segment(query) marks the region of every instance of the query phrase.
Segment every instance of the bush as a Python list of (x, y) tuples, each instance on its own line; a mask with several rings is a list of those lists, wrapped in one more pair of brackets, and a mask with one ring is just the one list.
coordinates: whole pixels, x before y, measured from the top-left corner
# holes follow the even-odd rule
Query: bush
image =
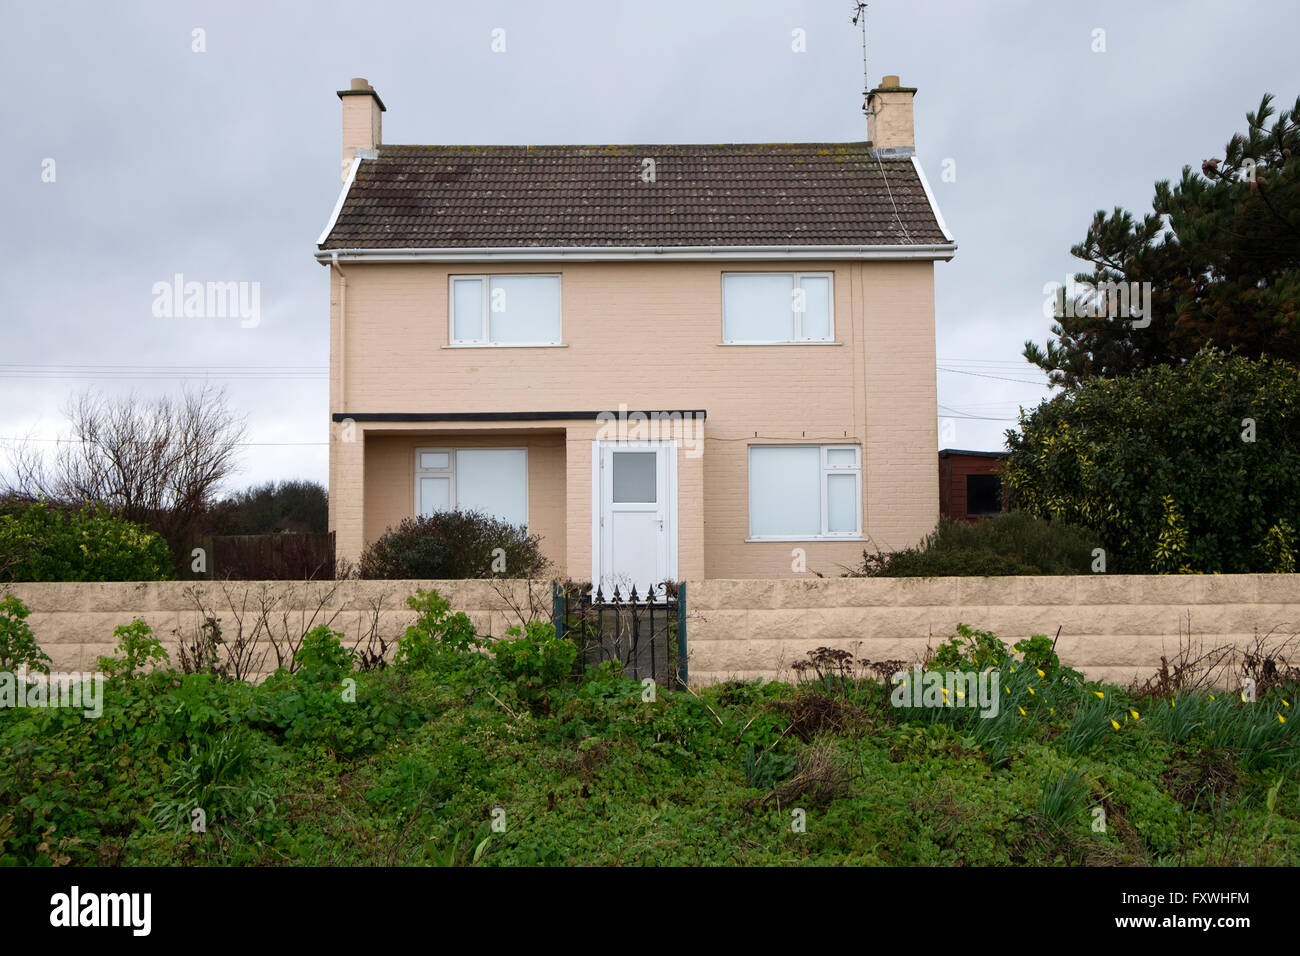
[(161, 666), (170, 664), (169, 655), (144, 619), (136, 618), (130, 624), (116, 627), (113, 633), (119, 640), (114, 657), (98, 657), (97, 668), (111, 678), (118, 676), (133, 677), (137, 671), (143, 671), (152, 666)]
[(352, 670), (355, 662), (353, 652), (342, 645), (341, 639), (344, 635), (334, 631), (327, 625), (322, 624), (305, 634), (295, 657), (302, 680), (315, 683), (336, 683)]
[(165, 580), (172, 577), (172, 556), (162, 537), (141, 526), (115, 517), (101, 506), (86, 505), (79, 511), (64, 511), (37, 501), (17, 514), (0, 515), (0, 580), (42, 582), (140, 581)]
[(1279, 572), (1294, 569), (1300, 549), (1300, 377), (1293, 366), (1267, 359), (1254, 361), (1207, 347), (1182, 366), (1158, 366), (1125, 378), (1094, 380), (1048, 401), (1021, 418), (1020, 432), (1008, 432), (1010, 454), (1005, 471), (1013, 503), (1033, 515), (1095, 528), (1106, 544), (1108, 570), (1130, 573), (1200, 572), (1205, 573)]
[(549, 622), (529, 621), (523, 631), (517, 626), (509, 628), (507, 634), (515, 640), (498, 640), (492, 647), (498, 668), (505, 679), (514, 681), (520, 698), (534, 705), (544, 705), (549, 698), (550, 690), (559, 685), (571, 674), (577, 655), (577, 646), (571, 641), (556, 636), (554, 625)]
[(484, 578), (500, 575), (518, 578), (529, 578), (542, 576), (549, 564), (541, 552), (539, 535), (531, 535), (521, 526), (514, 526), (476, 511), (448, 511), (406, 519), (366, 548), (359, 563), (359, 577), (375, 579), (442, 579), (446, 580)]
[(856, 576), (906, 577), (1078, 574), (1090, 573), (1094, 547), (1101, 546), (1096, 536), (1088, 530), (1063, 523), (1043, 520), (1021, 512), (1008, 512), (987, 520), (971, 523), (942, 519), (936, 529), (917, 547), (887, 554), (864, 552), (864, 566), (855, 572)]
[(7, 595), (0, 602), (0, 671), (12, 672), (24, 667), (30, 670), (48, 674), (50, 658), (41, 650), (25, 620), (31, 612), (20, 599), (13, 595)]
[(462, 612), (451, 615), (449, 602), (435, 590), (427, 592), (420, 590), (413, 596), (407, 598), (407, 605), (419, 613), (416, 622), (408, 628), (398, 647), (394, 663), (399, 671), (424, 671), (437, 670), (455, 656), (478, 647), (475, 629), (467, 615)]

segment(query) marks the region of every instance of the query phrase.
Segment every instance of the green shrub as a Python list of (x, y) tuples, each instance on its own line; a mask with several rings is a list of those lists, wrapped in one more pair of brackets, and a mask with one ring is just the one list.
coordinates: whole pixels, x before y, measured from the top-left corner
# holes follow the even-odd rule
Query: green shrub
[(1091, 380), (1044, 403), (1022, 417), (1019, 432), (1008, 432), (1007, 478), (1013, 503), (1033, 515), (1095, 528), (1105, 542), (1109, 572), (1142, 573), (1196, 572), (1213, 573), (1279, 572), (1295, 568), (1300, 545), (1295, 534), (1300, 527), (1300, 376), (1293, 365), (1267, 359), (1254, 361), (1207, 347), (1186, 364), (1151, 368), (1124, 378)]
[(153, 633), (148, 624), (142, 618), (136, 618), (130, 624), (116, 627), (113, 634), (120, 639), (113, 657), (98, 657), (97, 668), (108, 677), (124, 676), (129, 677), (152, 666), (166, 665), (170, 663), (169, 656), (160, 641)]
[(20, 599), (13, 595), (6, 595), (0, 602), (0, 671), (13, 672), (25, 667), (30, 671), (48, 673), (50, 658), (41, 650), (26, 620), (31, 612)]
[(399, 644), (394, 663), (399, 672), (440, 670), (457, 657), (477, 647), (478, 643), (474, 625), (462, 611), (451, 615), (449, 602), (435, 590), (426, 591), (420, 590), (413, 596), (407, 598), (407, 605), (418, 613), (417, 621), (407, 629)]
[(114, 516), (102, 507), (87, 505), (79, 511), (65, 511), (38, 501), (17, 514), (0, 515), (0, 580), (44, 582), (49, 581), (141, 581), (164, 580), (172, 577), (172, 556), (162, 537), (145, 528)]
[(306, 681), (317, 683), (336, 683), (352, 670), (355, 660), (351, 650), (343, 647), (340, 639), (344, 636), (323, 624), (316, 627), (303, 636), (302, 642), (294, 656), (298, 667), (297, 673)]
[(1037, 575), (1090, 573), (1094, 548), (1101, 546), (1098, 537), (1086, 529), (1033, 517), (1023, 512), (1008, 512), (975, 523), (942, 519), (937, 527), (919, 546), (892, 553), (864, 553), (864, 566), (855, 573), (862, 576), (903, 577)]
[(556, 636), (553, 624), (543, 621), (530, 621), (522, 631), (518, 626), (512, 627), (506, 633), (515, 640), (502, 639), (492, 645), (493, 654), (502, 676), (514, 682), (521, 698), (533, 704), (545, 703), (549, 697), (550, 691), (559, 685), (571, 674), (578, 651), (574, 642)]
[(515, 526), (475, 511), (448, 511), (405, 519), (395, 528), (391, 528), (364, 550), (358, 569), (359, 577), (370, 579), (473, 579), (497, 576), (528, 578), (542, 576), (549, 564), (540, 549), (540, 536), (528, 534), (523, 526)]
[(1010, 652), (1004, 643), (993, 633), (976, 630), (965, 624), (957, 624), (958, 634), (939, 647), (931, 656), (927, 666), (930, 670), (982, 671), (989, 667), (999, 666), (1010, 656)]

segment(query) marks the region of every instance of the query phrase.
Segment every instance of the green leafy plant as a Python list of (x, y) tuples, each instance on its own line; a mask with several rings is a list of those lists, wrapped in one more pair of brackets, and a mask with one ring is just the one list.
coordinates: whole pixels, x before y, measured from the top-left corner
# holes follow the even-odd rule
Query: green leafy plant
[(451, 613), (449, 602), (435, 590), (420, 591), (407, 599), (408, 606), (417, 613), (417, 620), (406, 630), (405, 635), (399, 643), (394, 662), (396, 669), (403, 671), (422, 671), (435, 670), (445, 666), (454, 658), (478, 647), (479, 643), (473, 623), (463, 612)]
[(0, 580), (19, 581), (142, 581), (165, 580), (172, 577), (172, 556), (163, 538), (141, 526), (115, 517), (103, 507), (86, 505), (79, 511), (69, 511), (36, 501), (17, 513), (0, 515)]
[(1067, 831), (1079, 818), (1090, 800), (1090, 791), (1083, 772), (1077, 768), (1058, 774), (1049, 774), (1042, 780), (1037, 810), (1039, 817), (1053, 830), (1058, 832)]
[(1005, 644), (994, 633), (976, 630), (965, 624), (958, 624), (957, 629), (958, 634), (934, 651), (928, 663), (928, 670), (982, 671), (987, 668), (1000, 665), (1011, 655)]
[(355, 663), (353, 651), (342, 646), (341, 639), (345, 636), (334, 631), (327, 625), (321, 624), (304, 635), (300, 646), (295, 655), (299, 673), (304, 680), (315, 683), (336, 683), (352, 670)]
[(571, 641), (556, 636), (554, 627), (550, 622), (533, 620), (528, 622), (522, 630), (517, 626), (509, 628), (506, 634), (514, 640), (502, 639), (492, 644), (492, 651), (498, 668), (504, 678), (514, 683), (521, 699), (535, 705), (544, 705), (549, 698), (550, 692), (570, 676), (578, 653), (576, 645)]
[(218, 826), (227, 834), (235, 833), (256, 814), (274, 812), (274, 802), (269, 792), (248, 782), (255, 769), (248, 736), (236, 731), (228, 731), (214, 738), (195, 742), (188, 757), (177, 767), (165, 784), (167, 795), (152, 806), (151, 815), (157, 825), (166, 829), (191, 828), (196, 820), (195, 810), (202, 811), (205, 826)]
[(1015, 505), (1038, 517), (1095, 528), (1104, 542), (1107, 573), (1258, 573), (1293, 568), (1300, 483), (1300, 377), (1292, 365), (1270, 359), (1252, 360), (1207, 347), (1186, 363), (1161, 365), (1122, 378), (1094, 379), (1023, 414), (1018, 431), (1008, 432), (1007, 479)]
[(159, 639), (155, 636), (147, 623), (142, 618), (136, 618), (129, 624), (116, 627), (113, 633), (119, 640), (113, 657), (98, 657), (97, 668), (108, 677), (132, 677), (139, 671), (170, 664), (170, 657)]
[(41, 650), (26, 620), (31, 612), (19, 598), (11, 594), (0, 600), (0, 671), (15, 671), (24, 667), (31, 671), (49, 673), (50, 658)]

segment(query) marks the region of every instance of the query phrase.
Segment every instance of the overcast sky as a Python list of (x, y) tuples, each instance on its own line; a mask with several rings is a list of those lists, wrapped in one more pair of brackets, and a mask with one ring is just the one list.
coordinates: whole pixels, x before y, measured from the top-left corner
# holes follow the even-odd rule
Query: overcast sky
[[(0, 452), (19, 435), (51, 439), (63, 433), (66, 397), (85, 387), (150, 395), (219, 380), (251, 426), (235, 487), (275, 478), (327, 479), (328, 279), (311, 254), (339, 191), (340, 103), (335, 95), (354, 75), (367, 77), (385, 100), (385, 142), (488, 144), (857, 141), (865, 138), (860, 40), (850, 0), (626, 0), (221, 3), (6, 3), (0, 44), (2, 152), (0, 156)], [(1267, 90), (1287, 107), (1300, 91), (1295, 52), (1300, 19), (1295, 2), (996, 2), (877, 0), (868, 7), (868, 66), (873, 84), (888, 73), (919, 89), (915, 102), (918, 152), (959, 250), (953, 262), (936, 264), (941, 446), (998, 449), (1019, 405), (1033, 406), (1046, 394), (1041, 375), (1020, 358), (1024, 339), (1046, 340), (1042, 285), (1081, 268), (1069, 255), (1097, 208), (1149, 211), (1154, 182), (1217, 154)], [(155, 317), (153, 287), (179, 273), (189, 280), (260, 283), (260, 322)], [(505, 53), (492, 52), (492, 30), (505, 29)], [(806, 31), (806, 53), (792, 50), (796, 29)]]

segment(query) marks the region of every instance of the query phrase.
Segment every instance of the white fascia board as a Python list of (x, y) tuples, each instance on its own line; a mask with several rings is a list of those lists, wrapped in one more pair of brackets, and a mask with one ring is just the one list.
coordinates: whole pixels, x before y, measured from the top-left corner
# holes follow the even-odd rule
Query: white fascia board
[(950, 260), (956, 252), (956, 243), (939, 244), (832, 246), (731, 246), (633, 247), (509, 247), (356, 249), (316, 250), (315, 257), (323, 263), (335, 257), (340, 261), (389, 263), (399, 262), (516, 261), (681, 260), (852, 260), (867, 259), (890, 260)]
[(937, 222), (945, 238), (955, 246), (955, 241), (944, 220), (917, 155), (912, 155), (911, 160), (923, 187), (925, 195)]
[(317, 247), (325, 241), (335, 225), (340, 214), (355, 177), (360, 164), (363, 158), (375, 158), (373, 157), (363, 157), (360, 150), (352, 162), (349, 171), (329, 220), (317, 241)]

